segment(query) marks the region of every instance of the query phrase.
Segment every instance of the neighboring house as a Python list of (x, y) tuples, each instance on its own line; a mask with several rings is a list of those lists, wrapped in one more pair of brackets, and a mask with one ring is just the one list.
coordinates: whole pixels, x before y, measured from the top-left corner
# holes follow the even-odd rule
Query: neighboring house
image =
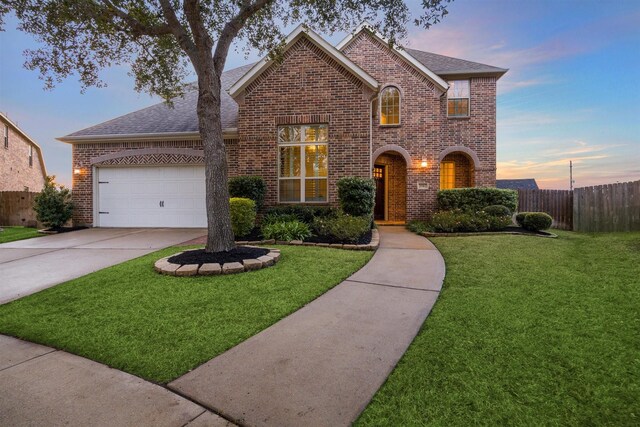
[(496, 182), (496, 187), (502, 189), (511, 189), (515, 190), (522, 189), (535, 189), (535, 190), (539, 189), (535, 179), (498, 179)]
[(2, 138), (0, 149), (0, 191), (25, 191), (38, 192), (42, 190), (45, 182), (46, 172), (45, 165), (41, 149), (35, 141), (31, 138), (4, 114), (0, 112), (0, 131)]
[[(505, 69), (410, 49), (390, 48), (387, 42), (363, 25), (335, 47), (313, 32), (299, 27), (288, 36), (282, 63), (265, 60), (223, 73), (222, 118), (230, 176), (259, 175), (267, 183), (266, 206), (281, 204), (337, 204), (336, 180), (345, 176), (374, 177), (378, 186), (376, 220), (400, 222), (422, 218), (434, 210), (439, 188), (495, 186), (496, 162), (496, 84)], [(73, 145), (75, 223), (99, 226), (157, 226), (194, 227), (206, 225), (203, 156), (196, 113), (197, 90), (173, 102), (173, 108), (162, 103), (59, 138)]]

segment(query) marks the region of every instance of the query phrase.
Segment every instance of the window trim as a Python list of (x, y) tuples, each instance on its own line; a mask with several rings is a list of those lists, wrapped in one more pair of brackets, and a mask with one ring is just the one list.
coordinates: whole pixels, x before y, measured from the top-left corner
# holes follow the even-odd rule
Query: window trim
[[(456, 80), (452, 80), (447, 83), (450, 83), (458, 81), (464, 81), (468, 82), (469, 88), (469, 93), (468, 97), (449, 98), (449, 94), (447, 89), (447, 97), (446, 112), (447, 118), (452, 119), (466, 119), (471, 117), (471, 79), (458, 79)], [(449, 115), (449, 110), (448, 106), (449, 104), (449, 100), (456, 100), (458, 99), (467, 99), (468, 108), (466, 115)]]
[[(397, 127), (402, 125), (402, 108), (403, 94), (400, 88), (397, 84), (390, 83), (386, 85), (380, 90), (378, 98), (378, 123), (380, 127)], [(398, 123), (386, 124), (382, 124), (382, 96), (384, 91), (392, 88), (398, 90)]]
[(5, 124), (4, 127), (4, 136), (3, 134), (4, 140), (4, 148), (7, 149), (9, 148), (9, 126)]
[[(277, 162), (276, 163), (278, 180), (277, 191), (277, 204), (309, 204), (320, 205), (329, 203), (329, 153), (330, 149), (329, 144), (329, 127), (327, 123), (315, 123), (311, 124), (290, 124), (278, 125), (276, 128)], [(288, 126), (296, 126), (300, 128), (300, 134), (303, 135), (303, 130), (305, 127), (318, 126), (327, 126), (327, 141), (302, 141), (302, 136), (300, 141), (290, 142), (279, 142), (279, 128)], [(326, 146), (327, 158), (327, 177), (306, 177), (306, 147), (312, 145), (318, 146), (322, 145)], [(300, 147), (300, 177), (281, 177), (280, 152), (280, 147)], [(327, 187), (326, 201), (307, 201), (305, 192), (306, 188), (306, 180), (314, 180), (325, 179)], [(280, 181), (285, 180), (293, 180), (296, 179), (300, 181), (300, 201), (282, 201), (280, 193)]]
[(29, 152), (28, 161), (29, 167), (33, 167), (33, 145), (30, 144), (29, 147)]

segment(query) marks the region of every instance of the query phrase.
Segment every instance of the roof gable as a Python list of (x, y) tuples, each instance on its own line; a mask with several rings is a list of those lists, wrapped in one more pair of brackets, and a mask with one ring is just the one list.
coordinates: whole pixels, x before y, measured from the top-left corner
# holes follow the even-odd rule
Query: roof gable
[[(388, 48), (417, 70), (425, 77), (432, 82), (439, 91), (439, 92), (444, 93), (448, 88), (448, 83), (445, 81), (421, 62), (414, 57), (406, 50), (402, 49), (397, 46)], [(378, 32), (374, 28), (371, 24), (364, 22), (352, 33), (346, 36), (336, 47), (338, 50), (343, 51), (362, 31), (366, 31), (383, 44), (389, 46), (389, 41), (386, 39)]]
[(35, 148), (39, 158), (40, 163), (43, 176), (47, 176), (46, 168), (42, 151), (41, 147), (24, 131), (14, 122), (6, 115), (0, 112), (0, 118), (2, 118), (1, 122), (9, 126), (23, 138), (29, 144)]
[[(285, 40), (285, 51), (295, 44), (301, 37), (305, 37), (326, 53), (334, 60), (361, 80), (365, 84), (373, 90), (378, 90), (379, 84), (377, 81), (354, 63), (341, 52), (332, 46), (316, 33), (310, 29), (306, 28), (300, 24)], [(241, 94), (247, 87), (272, 65), (273, 61), (266, 57), (257, 63), (229, 89), (229, 95), (234, 98)]]
[(536, 190), (539, 188), (535, 179), (497, 179), (496, 182), (496, 187), (500, 189), (511, 189), (515, 190), (522, 189), (532, 189)]

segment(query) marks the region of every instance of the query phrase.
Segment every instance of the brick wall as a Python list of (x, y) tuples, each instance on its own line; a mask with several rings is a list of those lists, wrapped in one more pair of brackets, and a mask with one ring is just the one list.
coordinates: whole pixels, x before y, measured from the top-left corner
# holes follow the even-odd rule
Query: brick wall
[[(0, 191), (24, 191), (26, 186), (30, 192), (38, 192), (42, 190), (45, 181), (43, 171), (37, 147), (33, 146), (33, 161), (32, 166), (29, 166), (29, 147), (33, 145), (26, 140), (26, 139), (0, 116)], [(4, 145), (4, 139), (5, 125), (9, 124), (9, 144), (7, 149)]]
[(277, 205), (278, 183), (278, 164), (277, 125), (325, 123), (329, 124), (328, 161), (328, 197), (330, 205), (337, 205), (336, 180), (344, 176), (370, 176), (369, 125), (370, 98), (373, 94), (346, 70), (307, 39), (302, 38), (287, 51), (281, 64), (274, 64), (249, 86), (239, 100), (238, 147), (238, 168), (236, 173), (242, 175), (259, 175), (265, 179), (267, 186), (265, 206)]

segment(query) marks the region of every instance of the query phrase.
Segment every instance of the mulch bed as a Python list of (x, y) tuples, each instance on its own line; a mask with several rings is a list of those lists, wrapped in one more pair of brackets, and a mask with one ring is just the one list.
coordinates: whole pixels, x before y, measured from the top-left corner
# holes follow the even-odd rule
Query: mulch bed
[(241, 262), (248, 259), (256, 259), (269, 253), (270, 249), (249, 247), (238, 247), (230, 251), (209, 253), (207, 253), (202, 249), (186, 251), (177, 255), (170, 257), (168, 261), (175, 264), (196, 264), (200, 265), (208, 263), (216, 263), (220, 264), (236, 262)]
[(419, 233), (426, 237), (449, 237), (472, 236), (490, 235), (509, 234), (525, 235), (539, 237), (549, 237), (554, 238), (559, 237), (555, 234), (544, 231), (532, 231), (516, 226), (509, 226), (501, 230), (474, 232), (454, 232), (450, 233), (442, 232), (431, 232)]
[[(328, 237), (314, 236), (308, 238), (304, 240), (305, 242), (318, 243), (341, 244), (353, 244), (366, 245), (370, 243), (372, 239), (372, 232), (371, 230), (364, 235), (356, 242), (348, 242), (342, 241)], [(245, 236), (237, 237), (234, 239), (238, 242), (250, 242), (263, 240), (259, 227), (255, 227), (251, 233)], [(206, 244), (207, 237), (206, 235), (182, 243), (179, 245), (202, 245)]]
[(355, 242), (347, 242), (327, 236), (313, 236), (303, 240), (306, 242), (317, 243), (342, 244), (351, 244), (366, 245), (371, 243), (372, 237), (372, 230), (369, 230), (368, 232)]

